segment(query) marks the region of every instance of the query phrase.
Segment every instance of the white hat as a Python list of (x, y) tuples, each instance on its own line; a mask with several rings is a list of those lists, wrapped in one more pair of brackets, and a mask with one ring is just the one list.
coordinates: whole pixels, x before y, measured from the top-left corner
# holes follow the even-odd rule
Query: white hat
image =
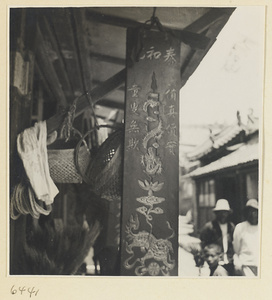
[(252, 207), (256, 209), (258, 209), (258, 201), (255, 199), (251, 199), (247, 201), (246, 206), (247, 207)]
[(219, 199), (216, 204), (215, 209), (214, 207), (213, 211), (227, 211), (231, 212), (232, 210), (229, 205), (229, 202), (225, 199)]

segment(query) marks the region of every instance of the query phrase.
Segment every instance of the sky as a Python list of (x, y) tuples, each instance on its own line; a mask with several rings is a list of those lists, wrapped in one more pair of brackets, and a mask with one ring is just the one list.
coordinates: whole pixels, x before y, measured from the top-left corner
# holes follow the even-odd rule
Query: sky
[(254, 115), (260, 118), (262, 114), (264, 47), (264, 19), (265, 15), (263, 6), (246, 6), (236, 8), (227, 23), (218, 36), (217, 40), (180, 92), (180, 124), (196, 124), (231, 123), (236, 120), (236, 113), (238, 109), (244, 122), (250, 108), (254, 110)]

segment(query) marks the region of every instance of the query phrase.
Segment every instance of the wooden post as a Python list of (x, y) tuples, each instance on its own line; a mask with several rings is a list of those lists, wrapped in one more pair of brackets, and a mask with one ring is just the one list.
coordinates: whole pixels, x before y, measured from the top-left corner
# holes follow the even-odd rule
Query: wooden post
[[(29, 36), (30, 21), (26, 16), (26, 11), (23, 9), (15, 9), (11, 11), (11, 26), (10, 33), (11, 45), (10, 50), (11, 54), (10, 63), (10, 138), (9, 142), (10, 158), (10, 169), (11, 173), (10, 178), (10, 194), (14, 186), (19, 182), (23, 172), (23, 167), (16, 150), (16, 142), (17, 134), (26, 128), (30, 126), (31, 122), (32, 99), (33, 91), (34, 61), (35, 63), (34, 50), (35, 33), (32, 32), (31, 36)], [(26, 224), (26, 216), (21, 216), (17, 221), (10, 219), (10, 274), (18, 274), (18, 266), (20, 266), (20, 260), (23, 248), (23, 243), (25, 242)], [(32, 22), (35, 22), (35, 18), (33, 18)]]
[[(179, 114), (180, 64), (180, 41), (167, 33), (156, 31), (145, 31), (141, 33), (131, 29), (128, 33), (127, 43), (128, 47), (127, 63), (125, 133), (124, 168), (124, 181), (122, 210), (121, 247), (121, 275), (160, 276), (178, 276), (178, 204), (179, 182)], [(142, 43), (142, 48), (136, 47)]]

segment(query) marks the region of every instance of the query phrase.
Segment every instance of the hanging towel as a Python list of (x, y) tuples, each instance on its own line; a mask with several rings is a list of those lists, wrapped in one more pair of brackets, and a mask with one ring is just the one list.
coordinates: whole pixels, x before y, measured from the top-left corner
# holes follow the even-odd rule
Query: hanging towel
[(59, 192), (56, 186), (50, 176), (48, 163), (47, 148), (47, 130), (45, 121), (40, 121), (42, 122), (35, 123), (34, 127), (28, 128), (18, 135), (17, 140), (17, 145), (18, 153), (22, 160), (25, 170), (35, 194), (38, 200), (44, 201), (47, 206), (53, 203), (55, 197)]

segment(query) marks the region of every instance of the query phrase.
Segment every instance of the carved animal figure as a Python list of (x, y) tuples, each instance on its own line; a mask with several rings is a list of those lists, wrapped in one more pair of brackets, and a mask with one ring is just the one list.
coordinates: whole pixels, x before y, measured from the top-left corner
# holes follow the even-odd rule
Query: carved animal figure
[[(135, 220), (131, 215), (130, 221), (126, 228), (127, 237), (130, 242), (131, 243), (127, 243), (126, 248), (127, 253), (132, 254), (125, 262), (125, 268), (129, 269), (133, 268), (138, 261), (143, 268), (147, 259), (153, 259), (159, 262), (162, 262), (168, 271), (169, 270), (173, 269), (175, 265), (175, 261), (171, 259), (171, 255), (173, 251), (172, 243), (167, 239), (172, 238), (173, 234), (169, 237), (165, 239), (158, 239), (151, 233), (145, 231), (141, 231), (137, 233), (133, 233), (132, 229), (137, 230), (139, 227), (139, 222), (137, 214)], [(140, 248), (141, 252), (145, 253), (143, 257), (137, 258), (134, 262), (130, 263), (130, 262), (134, 256), (134, 248)]]

